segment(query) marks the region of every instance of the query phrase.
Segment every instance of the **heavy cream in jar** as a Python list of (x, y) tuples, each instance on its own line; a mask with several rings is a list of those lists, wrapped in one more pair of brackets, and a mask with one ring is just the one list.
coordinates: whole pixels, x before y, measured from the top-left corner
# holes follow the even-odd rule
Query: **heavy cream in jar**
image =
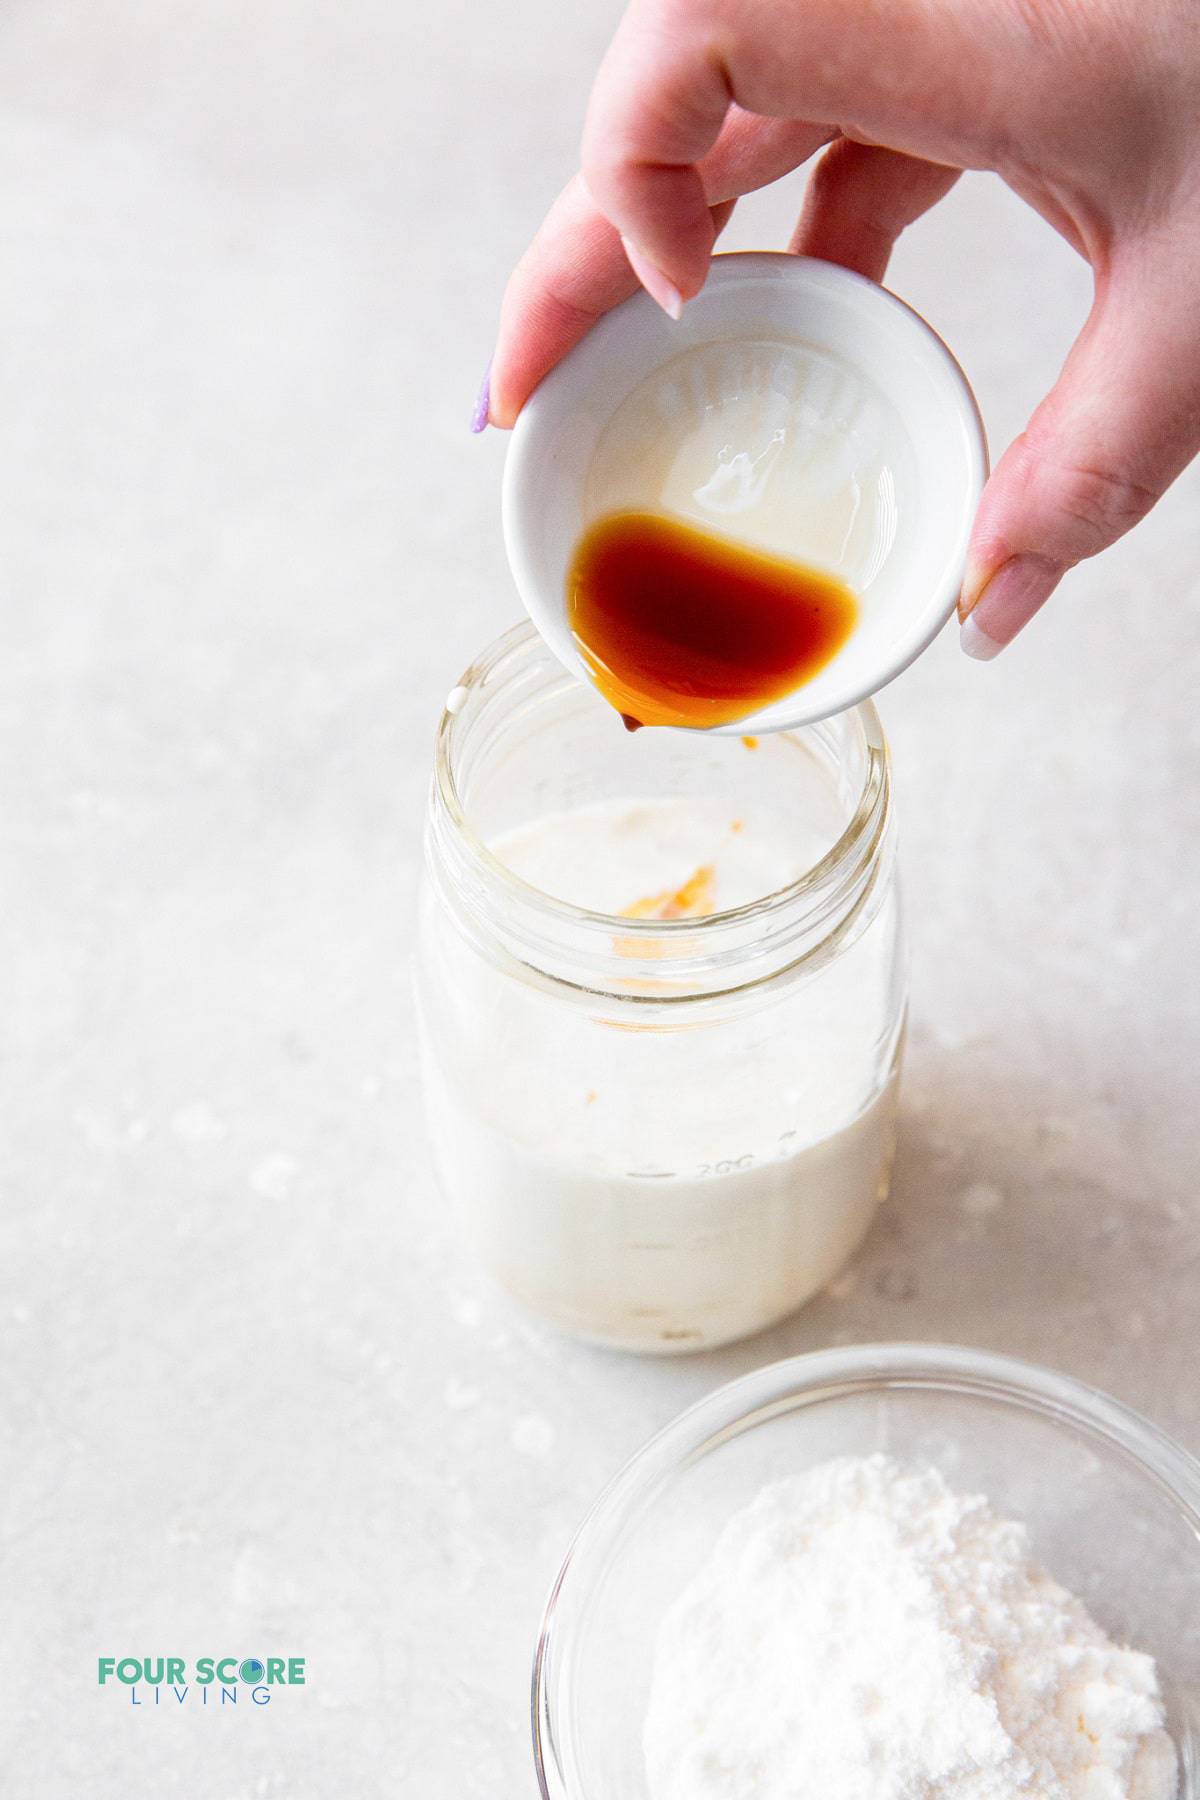
[(467, 680), (467, 705), (443, 726), (430, 830), (419, 978), (426, 1096), (435, 1164), (471, 1244), (495, 1278), (530, 1309), (565, 1328), (620, 1347), (675, 1352), (730, 1341), (785, 1315), (827, 1282), (859, 1243), (888, 1184), (903, 1017), (903, 971), (890, 846), (886, 757), (870, 708), (818, 729), (758, 741), (622, 735), (597, 697), (562, 676), (528, 630), (505, 639)]

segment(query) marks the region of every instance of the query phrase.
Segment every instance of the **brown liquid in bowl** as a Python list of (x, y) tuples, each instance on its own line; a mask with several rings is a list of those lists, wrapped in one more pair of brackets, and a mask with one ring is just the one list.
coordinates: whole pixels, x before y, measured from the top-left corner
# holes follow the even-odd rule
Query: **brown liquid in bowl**
[(835, 576), (709, 534), (673, 518), (651, 513), (623, 512), (600, 518), (581, 537), (568, 573), (568, 618), (578, 647), (599, 688), (632, 730), (644, 724), (703, 727), (738, 721), (792, 691), (823, 669), (847, 640), (857, 620), (858, 604), (852, 591)]

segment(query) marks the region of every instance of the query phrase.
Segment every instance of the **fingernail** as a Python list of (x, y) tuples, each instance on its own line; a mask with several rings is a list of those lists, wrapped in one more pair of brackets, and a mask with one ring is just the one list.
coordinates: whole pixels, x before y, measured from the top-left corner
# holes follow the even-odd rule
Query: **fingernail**
[(1009, 558), (989, 576), (968, 575), (963, 587), (961, 641), (964, 653), (978, 660), (990, 660), (1013, 640), (1055, 589), (1065, 571), (1062, 565), (1035, 553), (1026, 553)]
[(472, 433), (477, 434), (485, 430), (489, 424), (490, 404), (490, 378), (491, 362), (489, 361), (482, 380), (471, 417), (470, 428)]
[(647, 258), (627, 238), (622, 237), (621, 241), (631, 267), (648, 294), (672, 320), (678, 322), (682, 316), (683, 302), (681, 293), (663, 272)]
[(960, 642), (963, 652), (974, 659), (985, 661), (992, 659), (999, 654), (1003, 646), (986, 635), (979, 626), (973, 614), (969, 614), (960, 626)]

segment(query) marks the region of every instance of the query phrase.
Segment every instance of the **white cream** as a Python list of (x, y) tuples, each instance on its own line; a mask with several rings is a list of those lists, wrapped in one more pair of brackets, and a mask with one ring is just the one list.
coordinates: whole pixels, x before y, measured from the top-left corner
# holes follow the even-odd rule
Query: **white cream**
[[(749, 1005), (734, 1003), (669, 1027), (631, 1028), (614, 1006), (563, 997), (493, 966), (445, 920), (425, 954), (426, 1067), (425, 1086), (435, 1160), (487, 1267), (518, 1300), (564, 1327), (621, 1347), (672, 1351), (728, 1342), (785, 1315), (827, 1282), (859, 1243), (887, 1184), (893, 1139), (900, 1029), (894, 977), (894, 918), (886, 906), (858, 940), (809, 978)], [(720, 911), (761, 897), (797, 878), (828, 847), (829, 837), (779, 814), (746, 808), (736, 817), (716, 798), (610, 803), (545, 817), (492, 841), (491, 850), (524, 880), (563, 899), (614, 915), (651, 896), (680, 889), (702, 868), (712, 869), (707, 902)]]
[(832, 801), (821, 825), (810, 814), (784, 824), (774, 809), (746, 798), (736, 810), (728, 799), (691, 797), (642, 801), (612, 801), (548, 815), (500, 836), (489, 847), (510, 870), (543, 892), (573, 904), (618, 917), (644, 898), (679, 888), (700, 868), (712, 868), (711, 910), (726, 911), (761, 898), (795, 880), (827, 850), (838, 832)]

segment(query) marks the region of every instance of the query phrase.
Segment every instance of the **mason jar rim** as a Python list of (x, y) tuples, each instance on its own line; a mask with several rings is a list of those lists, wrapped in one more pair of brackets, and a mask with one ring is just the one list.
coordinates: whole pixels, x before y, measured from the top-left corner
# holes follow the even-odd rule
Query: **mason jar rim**
[[(697, 918), (657, 919), (631, 918), (585, 907), (551, 894), (524, 879), (497, 857), (475, 830), (459, 788), (455, 759), (469, 723), (468, 700), (487, 686), (508, 659), (544, 656), (549, 680), (564, 687), (577, 685), (544, 645), (531, 622), (524, 621), (495, 639), (467, 666), (440, 718), (435, 739), (433, 794), (473, 874), (551, 932), (621, 935), (623, 976), (634, 976), (638, 959), (629, 946), (645, 946), (646, 960), (654, 962), (664, 947), (704, 943), (706, 959), (750, 930), (762, 933), (811, 901), (803, 920), (810, 936), (825, 923), (830, 935), (869, 880), (890, 815), (891, 787), (890, 757), (879, 716), (871, 700), (861, 701), (838, 718), (854, 722), (865, 754), (865, 772), (847, 824), (826, 853), (789, 883), (753, 900)], [(663, 966), (653, 969), (656, 1003), (704, 996), (662, 993)], [(594, 989), (593, 983), (566, 983)]]

